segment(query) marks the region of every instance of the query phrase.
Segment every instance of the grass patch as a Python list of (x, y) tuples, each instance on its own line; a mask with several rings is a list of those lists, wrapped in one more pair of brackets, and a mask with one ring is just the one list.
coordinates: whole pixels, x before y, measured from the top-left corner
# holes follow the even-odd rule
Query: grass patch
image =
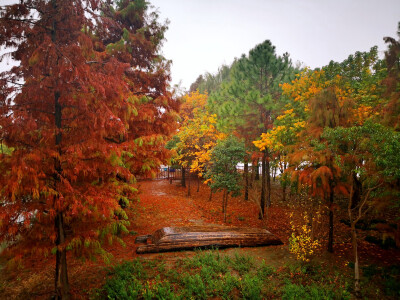
[[(102, 288), (92, 290), (91, 299), (229, 299), (269, 299), (273, 298), (292, 299), (350, 299), (350, 294), (345, 284), (345, 278), (337, 274), (320, 273), (318, 266), (310, 265), (283, 266), (277, 269), (269, 265), (264, 261), (258, 261), (253, 257), (236, 252), (231, 256), (222, 254), (217, 250), (210, 250), (206, 251), (197, 251), (193, 257), (178, 260), (171, 264), (166, 264), (162, 257), (155, 260), (144, 260), (138, 259), (120, 264), (108, 270), (108, 277)], [(328, 277), (321, 280), (316, 274)]]

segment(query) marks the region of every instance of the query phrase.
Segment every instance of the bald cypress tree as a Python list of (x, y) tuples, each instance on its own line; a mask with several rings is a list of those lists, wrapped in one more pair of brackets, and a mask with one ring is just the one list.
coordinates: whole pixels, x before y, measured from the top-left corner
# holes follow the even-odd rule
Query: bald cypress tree
[(166, 27), (158, 23), (156, 14), (148, 13), (148, 2), (123, 0), (112, 6), (109, 1), (91, 0), (26, 0), (14, 5), (0, 7), (0, 46), (4, 46), (11, 57), (20, 63), (9, 71), (0, 73), (0, 123), (2, 143), (15, 150), (10, 153), (0, 152), (0, 243), (11, 242), (14, 246), (7, 249), (15, 260), (21, 260), (30, 255), (55, 256), (55, 293), (57, 298), (70, 298), (67, 265), (67, 252), (80, 257), (107, 256), (102, 246), (103, 242), (121, 241), (116, 235), (127, 231), (128, 217), (124, 210), (136, 196), (135, 175), (149, 173), (167, 159), (167, 150), (162, 146), (174, 128), (177, 105), (167, 89), (169, 77), (168, 62), (158, 53), (163, 40)]

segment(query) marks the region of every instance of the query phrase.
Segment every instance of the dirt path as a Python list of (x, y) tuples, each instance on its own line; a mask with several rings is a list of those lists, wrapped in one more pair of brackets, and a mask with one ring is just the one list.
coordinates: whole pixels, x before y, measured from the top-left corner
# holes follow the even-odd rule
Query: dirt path
[[(155, 230), (165, 226), (188, 226), (196, 224), (217, 224), (233, 226), (265, 227), (265, 223), (258, 219), (258, 208), (256, 204), (239, 198), (230, 198), (228, 206), (228, 219), (227, 223), (223, 223), (223, 216), (221, 210), (221, 193), (213, 194), (213, 200), (209, 202), (209, 188), (201, 184), (197, 193), (197, 185), (192, 183), (191, 197), (187, 197), (187, 188), (180, 187), (178, 181), (171, 184), (165, 180), (156, 180), (152, 181), (144, 181), (140, 182), (140, 202), (138, 206), (137, 216), (133, 223), (132, 229), (140, 235), (152, 233)], [(226, 253), (231, 254), (244, 251), (251, 255), (267, 261), (279, 261), (288, 255), (287, 246), (277, 246), (281, 250), (277, 252), (277, 247), (262, 247), (238, 249), (228, 249), (220, 250)], [(285, 211), (283, 216), (274, 219), (270, 219), (269, 223), (273, 227), (272, 231), (280, 233), (289, 230)], [(161, 255), (165, 260), (174, 260), (194, 253), (190, 251), (182, 252), (140, 255), (140, 257), (147, 259), (152, 259)], [(136, 244), (131, 244), (132, 249), (136, 250)]]

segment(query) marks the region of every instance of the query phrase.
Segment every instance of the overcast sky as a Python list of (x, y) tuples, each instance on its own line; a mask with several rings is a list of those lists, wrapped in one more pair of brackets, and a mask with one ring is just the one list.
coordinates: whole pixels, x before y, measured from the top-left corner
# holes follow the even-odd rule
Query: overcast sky
[[(172, 70), (172, 84), (182, 83), (182, 87), (188, 89), (198, 76), (206, 72), (215, 73), (222, 64), (230, 64), (236, 58), (247, 52), (256, 45), (268, 39), (276, 46), (278, 54), (290, 53), (293, 62), (299, 61), (312, 68), (319, 67), (328, 64), (330, 60), (341, 61), (356, 51), (366, 51), (377, 44), (382, 55), (386, 48), (382, 38), (386, 36), (396, 37), (397, 24), (400, 20), (400, 0), (245, 0), (148, 0), (159, 10), (161, 22), (168, 19), (170, 23), (163, 49), (164, 56), (173, 61)], [(17, 0), (0, 0), (1, 6)], [(0, 66), (0, 70), (6, 68), (6, 60)]]
[(341, 61), (356, 51), (366, 51), (377, 44), (382, 55), (386, 47), (383, 41), (384, 36), (396, 37), (397, 24), (400, 20), (400, 0), (234, 0), (149, 0), (153, 5), (159, 8), (160, 20), (169, 19), (170, 23), (163, 49), (164, 56), (173, 61), (171, 72), (173, 84), (183, 81), (181, 86), (188, 89), (198, 76), (207, 71), (214, 74), (223, 63), (230, 64), (235, 57), (239, 57), (268, 38), (276, 47), (278, 54), (289, 52), (293, 62), (299, 61), (313, 68), (328, 64), (330, 60)]

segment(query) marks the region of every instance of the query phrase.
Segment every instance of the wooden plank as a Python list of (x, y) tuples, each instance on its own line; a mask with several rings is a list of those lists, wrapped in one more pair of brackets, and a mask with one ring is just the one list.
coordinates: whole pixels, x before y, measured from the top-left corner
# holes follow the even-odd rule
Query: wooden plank
[(168, 251), (172, 251), (187, 250), (197, 248), (202, 248), (215, 246), (220, 248), (237, 246), (244, 247), (275, 245), (279, 245), (283, 242), (274, 235), (265, 229), (237, 227), (215, 226), (192, 226), (188, 227), (165, 227), (155, 231), (153, 235), (138, 237), (139, 241), (147, 245), (139, 246), (136, 251), (138, 253), (152, 253)]

